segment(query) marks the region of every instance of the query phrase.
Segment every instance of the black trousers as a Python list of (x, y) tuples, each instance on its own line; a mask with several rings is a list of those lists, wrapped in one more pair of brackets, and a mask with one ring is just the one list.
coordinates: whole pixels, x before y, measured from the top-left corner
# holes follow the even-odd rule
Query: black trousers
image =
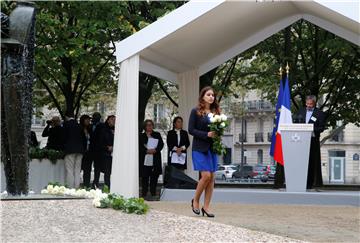
[(310, 153), (309, 157), (308, 172), (307, 185), (307, 189), (312, 189), (315, 185), (315, 187), (319, 187), (323, 185), (321, 166), (320, 142), (319, 138), (315, 137), (314, 136), (311, 140)]
[(97, 187), (99, 187), (99, 183), (100, 173), (103, 172), (104, 174), (104, 183), (110, 190), (110, 180), (112, 165), (112, 158), (107, 156), (99, 156), (94, 164), (95, 164), (94, 173), (94, 180), (93, 184)]
[(83, 180), (83, 185), (85, 188), (89, 188), (90, 186), (91, 175), (93, 160), (94, 160), (93, 155), (92, 153), (88, 151), (87, 153), (86, 151), (82, 159)]
[(156, 194), (157, 183), (158, 181), (159, 175), (158, 173), (154, 171), (154, 167), (150, 166), (144, 166), (144, 171), (143, 175), (141, 179), (142, 185), (142, 197), (146, 197), (146, 196), (148, 192), (149, 184), (150, 181), (150, 192), (152, 196), (155, 196)]
[(274, 183), (274, 188), (283, 188), (284, 186), (285, 179), (284, 170), (284, 166), (278, 163), (276, 163), (276, 169)]

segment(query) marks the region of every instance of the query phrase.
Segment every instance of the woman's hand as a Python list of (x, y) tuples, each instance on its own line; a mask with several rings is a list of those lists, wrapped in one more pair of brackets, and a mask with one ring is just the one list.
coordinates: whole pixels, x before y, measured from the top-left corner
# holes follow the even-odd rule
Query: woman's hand
[(147, 152), (147, 154), (155, 154), (156, 152), (156, 150), (154, 149), (148, 149)]
[(182, 152), (182, 148), (177, 148), (176, 151), (176, 152), (179, 156)]
[(216, 136), (216, 132), (212, 131), (210, 132), (208, 132), (208, 137), (213, 138)]

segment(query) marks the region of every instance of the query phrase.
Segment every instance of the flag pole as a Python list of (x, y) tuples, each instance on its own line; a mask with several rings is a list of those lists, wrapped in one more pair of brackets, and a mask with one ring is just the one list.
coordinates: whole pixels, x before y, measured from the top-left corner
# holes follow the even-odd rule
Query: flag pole
[(286, 66), (286, 70), (287, 76), (289, 73), (290, 68), (288, 64), (288, 62)]

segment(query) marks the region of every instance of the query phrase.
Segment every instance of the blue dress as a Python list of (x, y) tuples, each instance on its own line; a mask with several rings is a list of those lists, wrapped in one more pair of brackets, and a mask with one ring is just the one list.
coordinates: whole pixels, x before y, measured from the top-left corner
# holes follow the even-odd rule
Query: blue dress
[[(210, 149), (206, 152), (202, 152), (193, 150), (192, 153), (193, 169), (196, 171), (203, 171), (214, 172), (217, 170), (218, 158), (217, 154), (211, 151), (211, 149)], [(208, 122), (210, 122), (209, 119), (208, 117)]]

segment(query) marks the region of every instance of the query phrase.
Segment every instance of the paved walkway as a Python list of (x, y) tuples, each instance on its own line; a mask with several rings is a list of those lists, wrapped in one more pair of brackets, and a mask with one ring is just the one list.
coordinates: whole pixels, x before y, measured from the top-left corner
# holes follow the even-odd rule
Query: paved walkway
[[(258, 231), (261, 231), (307, 241), (326, 242), (360, 242), (360, 208), (352, 206), (330, 206), (308, 205), (269, 205), (228, 203), (213, 203), (212, 210), (216, 215), (215, 219), (199, 218), (206, 220)], [(181, 215), (194, 217), (190, 207), (190, 202), (183, 203), (179, 202), (150, 202), (151, 207), (157, 210), (168, 212), (172, 212)]]
[[(131, 215), (110, 209), (98, 209), (93, 207), (90, 200), (43, 200), (23, 201), (1, 201), (2, 210), (1, 215), (2, 224), (1, 237), (2, 242), (33, 242), (37, 241), (46, 242), (125, 242), (242, 242), (297, 242), (289, 238), (220, 223), (203, 220), (199, 217), (190, 217), (151, 209), (147, 215)], [(166, 208), (170, 208), (172, 212), (179, 208), (175, 205), (167, 204)], [(152, 203), (153, 207), (162, 207), (161, 204)]]

